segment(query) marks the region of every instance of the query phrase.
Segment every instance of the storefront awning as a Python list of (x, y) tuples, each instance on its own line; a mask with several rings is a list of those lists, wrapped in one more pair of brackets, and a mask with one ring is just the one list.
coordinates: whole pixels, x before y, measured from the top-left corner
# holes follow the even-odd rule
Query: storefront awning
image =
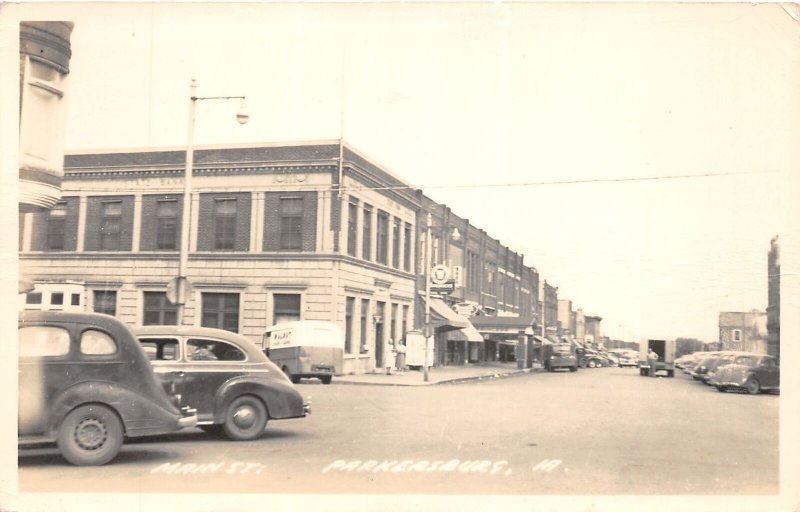
[(442, 327), (446, 326), (451, 328), (460, 329), (464, 329), (468, 327), (472, 327), (469, 320), (453, 311), (444, 301), (438, 298), (425, 298), (423, 295), (423, 300), (427, 300), (430, 307), (432, 323), (438, 327)]
[(544, 345), (549, 345), (554, 344), (549, 340), (540, 336), (536, 335), (535, 334), (534, 338), (537, 343)]
[(471, 324), (467, 326), (467, 327), (451, 331), (448, 337), (450, 339), (454, 339), (459, 341), (478, 342), (484, 342), (484, 338), (478, 330)]

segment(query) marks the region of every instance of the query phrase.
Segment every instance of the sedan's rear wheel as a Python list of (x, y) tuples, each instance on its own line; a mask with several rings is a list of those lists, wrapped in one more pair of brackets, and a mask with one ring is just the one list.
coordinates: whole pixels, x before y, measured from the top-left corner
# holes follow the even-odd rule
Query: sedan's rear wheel
[(723, 393), (727, 391), (727, 387), (725, 386), (719, 385), (715, 385), (716, 389), (720, 392), (724, 392)]
[(58, 431), (57, 444), (64, 458), (71, 463), (77, 465), (97, 466), (105, 464), (110, 461), (118, 454), (124, 439), (124, 431), (121, 421), (113, 411), (107, 407), (100, 405), (95, 404), (81, 406), (70, 412), (63, 421)]
[(238, 441), (255, 439), (261, 436), (265, 429), (268, 419), (267, 411), (263, 403), (257, 397), (250, 395), (244, 395), (237, 398), (229, 405), (225, 420), (223, 427), (224, 432), (230, 439)]
[(748, 393), (752, 395), (758, 394), (760, 391), (760, 383), (753, 377), (749, 377), (745, 384), (745, 387)]
[(595, 360), (589, 360), (588, 365), (590, 368), (594, 368), (598, 365), (597, 364)]

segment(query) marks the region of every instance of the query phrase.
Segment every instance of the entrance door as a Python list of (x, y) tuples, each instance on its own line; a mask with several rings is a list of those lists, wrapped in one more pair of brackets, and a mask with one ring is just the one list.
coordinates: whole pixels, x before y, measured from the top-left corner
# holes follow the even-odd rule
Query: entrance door
[(378, 368), (383, 368), (383, 355), (384, 351), (383, 332), (383, 323), (379, 321), (375, 323), (375, 367)]

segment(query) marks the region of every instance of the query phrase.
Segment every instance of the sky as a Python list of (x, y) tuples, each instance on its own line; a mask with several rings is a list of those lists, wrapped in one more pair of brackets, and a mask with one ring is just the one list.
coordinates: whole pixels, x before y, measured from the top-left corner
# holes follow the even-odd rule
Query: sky
[(797, 31), (800, 12), (796, 6), (736, 4), (655, 4), (387, 3), (381, 4), (123, 4), (49, 9), (47, 15), (73, 20), (65, 147), (70, 151), (186, 145), (189, 81), (196, 77), (199, 95), (246, 95), (251, 121), (242, 127), (234, 121), (238, 102), (204, 102), (198, 107), (195, 140), (198, 145), (339, 139), (345, 141), (514, 250), (577, 309), (603, 317), (603, 334), (622, 339), (693, 337), (709, 342), (717, 340), (719, 311), (765, 310), (767, 303), (767, 253), (774, 234), (791, 241), (787, 187), (800, 163), (798, 148), (800, 64)]

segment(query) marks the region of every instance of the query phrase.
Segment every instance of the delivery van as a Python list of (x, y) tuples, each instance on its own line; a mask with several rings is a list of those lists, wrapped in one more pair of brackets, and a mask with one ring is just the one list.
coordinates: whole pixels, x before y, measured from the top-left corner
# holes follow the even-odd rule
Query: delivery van
[(675, 340), (661, 340), (649, 339), (649, 340), (641, 342), (640, 346), (639, 365), (641, 376), (650, 376), (650, 364), (647, 359), (648, 352), (652, 350), (658, 355), (658, 359), (655, 364), (655, 372), (664, 371), (668, 377), (674, 377), (675, 359), (675, 353), (676, 345)]
[[(422, 332), (418, 331), (410, 331), (406, 333), (406, 366), (415, 370), (424, 369), (425, 364), (429, 367), (433, 366), (434, 356), (434, 343), (433, 339), (429, 339), (426, 347), (426, 340)], [(427, 358), (426, 355), (426, 349), (427, 347)]]
[(269, 359), (275, 363), (295, 384), (302, 378), (319, 378), (323, 384), (330, 384), (333, 376), (342, 371), (344, 347), (344, 336), (338, 325), (325, 321), (303, 320), (278, 324), (267, 328), (262, 337), (262, 348)]

